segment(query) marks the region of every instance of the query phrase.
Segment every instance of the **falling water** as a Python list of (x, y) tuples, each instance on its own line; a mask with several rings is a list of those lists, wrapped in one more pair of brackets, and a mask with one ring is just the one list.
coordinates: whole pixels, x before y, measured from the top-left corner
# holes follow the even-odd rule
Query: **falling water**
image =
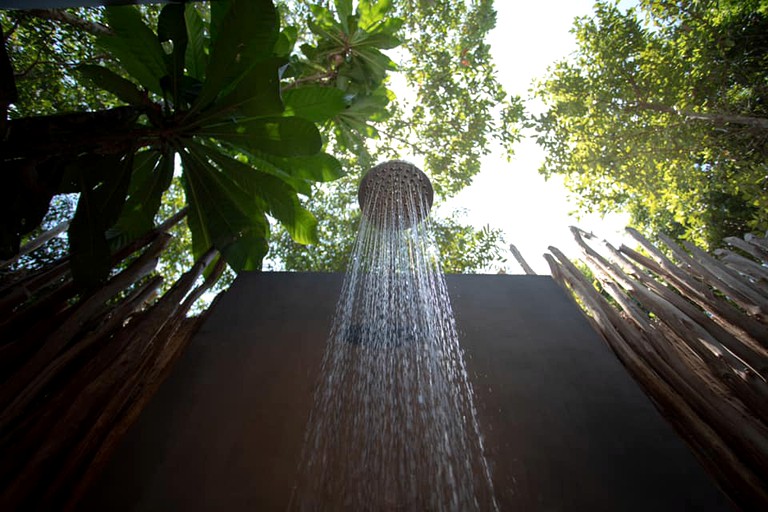
[(497, 510), (490, 475), (484, 455), (470, 384), (460, 348), (452, 310), (427, 215), (432, 201), (431, 188), (425, 175), (405, 162), (390, 162), (373, 169), (361, 186), (362, 220), (338, 304), (306, 435), (298, 481), (292, 496), (292, 510)]

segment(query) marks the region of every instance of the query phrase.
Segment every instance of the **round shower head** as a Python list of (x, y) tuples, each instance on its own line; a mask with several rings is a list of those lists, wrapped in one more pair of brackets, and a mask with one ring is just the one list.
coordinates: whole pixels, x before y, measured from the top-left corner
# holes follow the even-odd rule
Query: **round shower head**
[(383, 162), (369, 170), (361, 181), (358, 191), (358, 201), (362, 211), (365, 216), (383, 225), (391, 223), (404, 227), (409, 227), (423, 220), (427, 215), (433, 203), (434, 193), (431, 183), (426, 175), (414, 165), (408, 162), (397, 160)]

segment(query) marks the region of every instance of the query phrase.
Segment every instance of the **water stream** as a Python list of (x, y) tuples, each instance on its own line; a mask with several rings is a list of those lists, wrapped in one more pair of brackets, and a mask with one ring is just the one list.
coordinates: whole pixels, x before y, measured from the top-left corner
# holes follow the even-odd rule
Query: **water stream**
[(298, 478), (290, 509), (297, 510), (429, 510), (440, 511), (497, 510), (493, 488), (477, 420), (472, 391), (459, 342), (452, 310), (427, 214), (430, 206), (416, 182), (394, 176), (373, 183), (362, 207), (364, 213), (337, 308), (308, 425)]

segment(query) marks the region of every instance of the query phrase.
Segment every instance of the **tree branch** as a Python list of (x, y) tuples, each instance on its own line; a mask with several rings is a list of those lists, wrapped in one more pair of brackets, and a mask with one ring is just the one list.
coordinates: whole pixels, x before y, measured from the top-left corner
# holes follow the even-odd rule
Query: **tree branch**
[(282, 90), (289, 90), (294, 88), (304, 83), (323, 83), (333, 79), (338, 75), (338, 71), (334, 69), (328, 71), (322, 72), (312, 75), (295, 79), (294, 81), (282, 86)]
[(88, 21), (78, 17), (61, 9), (38, 9), (28, 11), (30, 15), (43, 19), (46, 19), (63, 23), (97, 36), (107, 36), (114, 35), (113, 31), (107, 26), (97, 22)]
[(689, 119), (705, 121), (717, 124), (724, 124), (729, 123), (743, 125), (761, 129), (768, 130), (768, 119), (764, 118), (732, 114), (712, 113), (701, 113), (677, 109), (676, 107), (655, 103), (639, 101), (634, 106), (641, 109), (650, 110), (658, 112), (675, 114)]
[(0, 36), (3, 40), (0, 44), (0, 135), (4, 137), (7, 123), (7, 113), (9, 105), (15, 102), (18, 98), (16, 85), (12, 65), (5, 46), (5, 37), (3, 34), (2, 27), (0, 27)]
[(17, 29), (21, 23), (22, 17), (17, 17), (9, 31), (3, 35), (3, 40), (6, 41), (10, 38)]

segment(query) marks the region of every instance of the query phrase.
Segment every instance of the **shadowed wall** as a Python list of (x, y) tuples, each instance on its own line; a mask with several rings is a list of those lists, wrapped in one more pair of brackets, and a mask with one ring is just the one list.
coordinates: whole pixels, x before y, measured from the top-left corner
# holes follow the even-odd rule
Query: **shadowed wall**
[[(471, 380), (477, 395), (480, 428), (484, 436), (501, 510), (548, 511), (556, 510), (699, 511), (729, 510), (728, 503), (674, 433), (573, 304), (548, 276), (484, 276), (448, 275), (447, 281)], [(216, 305), (163, 386), (122, 442), (83, 504), (86, 510), (285, 510), (294, 480), (320, 362), (343, 276), (336, 274), (254, 273), (242, 275)]]

